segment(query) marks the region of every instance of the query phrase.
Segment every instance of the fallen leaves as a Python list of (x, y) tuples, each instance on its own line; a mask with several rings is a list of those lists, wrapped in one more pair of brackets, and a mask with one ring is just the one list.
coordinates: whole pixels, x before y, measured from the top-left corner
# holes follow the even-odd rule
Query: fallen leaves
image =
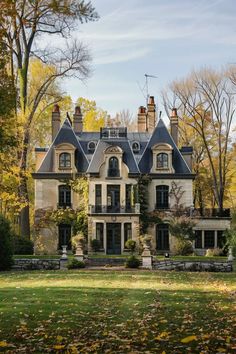
[(190, 335), (192, 336), (188, 336), (182, 339), (181, 342), (182, 343), (186, 344), (187, 343), (194, 341), (198, 340), (196, 339), (198, 338), (194, 335)]

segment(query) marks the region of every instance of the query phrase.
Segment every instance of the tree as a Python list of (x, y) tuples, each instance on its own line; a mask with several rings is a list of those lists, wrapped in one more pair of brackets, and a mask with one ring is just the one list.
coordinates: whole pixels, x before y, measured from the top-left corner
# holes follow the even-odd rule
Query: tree
[(127, 108), (127, 110), (123, 109), (118, 113), (116, 115), (113, 119), (109, 119), (107, 123), (108, 126), (112, 126), (119, 127), (119, 126), (123, 127), (127, 127), (127, 130), (131, 132), (133, 132), (137, 130), (137, 123), (132, 114)]
[(11, 231), (9, 222), (2, 216), (0, 214), (0, 271), (10, 269), (10, 268), (13, 263), (12, 255), (13, 255), (12, 243), (11, 236), (12, 238), (12, 233)]
[(215, 200), (221, 214), (223, 211), (227, 185), (229, 175), (229, 165), (231, 157), (231, 141), (232, 123), (235, 112), (234, 103), (234, 97), (232, 84), (227, 76), (225, 71), (217, 72), (210, 69), (205, 69), (198, 72), (194, 72), (184, 80), (173, 82), (171, 86), (172, 95), (174, 98), (176, 106), (181, 108), (184, 117), (189, 117), (184, 122), (193, 129), (201, 140), (201, 143), (204, 148), (205, 159), (207, 162), (205, 165), (210, 173), (212, 180), (212, 184), (211, 189)]
[(81, 107), (81, 111), (83, 115), (83, 130), (93, 132), (100, 131), (100, 128), (105, 126), (105, 122), (108, 116), (106, 111), (105, 111), (100, 108), (98, 108), (95, 101), (79, 97), (76, 104)]
[[(0, 22), (0, 31), (2, 34), (4, 43), (8, 48), (11, 58), (11, 70), (17, 80), (19, 88), (19, 96), (20, 108), (18, 112), (18, 119), (21, 123), (22, 127), (18, 133), (21, 144), (19, 151), (19, 163), (21, 174), (21, 181), (19, 191), (22, 201), (25, 201), (27, 205), (22, 208), (20, 217), (21, 235), (29, 237), (30, 233), (29, 216), (29, 203), (27, 171), (28, 148), (30, 143), (30, 134), (36, 112), (40, 103), (58, 78), (78, 77), (79, 79), (83, 79), (87, 77), (89, 73), (89, 66), (90, 56), (87, 49), (80, 43), (75, 40), (66, 43), (65, 48), (53, 48), (52, 46), (48, 49), (42, 45), (45, 35), (57, 37), (68, 38), (79, 22), (81, 23), (97, 19), (98, 16), (90, 2), (82, 0), (66, 0), (62, 1), (48, 0), (5, 0), (1, 1), (2, 19)], [(50, 65), (54, 65), (51, 71), (46, 74), (42, 83), (33, 97), (29, 96), (29, 86), (30, 82), (29, 67), (32, 58), (37, 58), (46, 64)]]

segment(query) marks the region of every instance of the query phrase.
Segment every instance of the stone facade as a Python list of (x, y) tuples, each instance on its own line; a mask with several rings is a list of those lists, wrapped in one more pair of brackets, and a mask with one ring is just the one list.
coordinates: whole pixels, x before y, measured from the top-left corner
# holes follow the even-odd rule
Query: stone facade
[(195, 250), (198, 254), (205, 254), (207, 249), (220, 247), (223, 239), (222, 232), (230, 226), (230, 217), (201, 217), (195, 214), (193, 203), (193, 184), (194, 176), (191, 170), (192, 147), (178, 147), (178, 118), (176, 109), (172, 110), (171, 127), (172, 137), (161, 119), (157, 121), (154, 97), (151, 96), (147, 107), (140, 107), (138, 115), (138, 132), (128, 133), (126, 128), (101, 128), (101, 132), (82, 132), (83, 122), (80, 108), (76, 106), (73, 125), (68, 117), (60, 126), (60, 110), (58, 106), (54, 107), (52, 119), (53, 143), (48, 149), (40, 148), (36, 149), (36, 173), (32, 174), (35, 179), (35, 222), (37, 229), (35, 240), (35, 253), (54, 254), (61, 251), (63, 244), (71, 248), (72, 225), (65, 222), (48, 222), (45, 226), (39, 222), (43, 211), (53, 211), (69, 209), (76, 213), (81, 207), (80, 195), (73, 191), (68, 182), (81, 177), (87, 177), (89, 190), (87, 210), (88, 218), (88, 252), (92, 253), (92, 240), (97, 239), (100, 243), (100, 254), (121, 254), (126, 251), (125, 246), (126, 241), (131, 238), (139, 244), (140, 228), (140, 209), (138, 193), (138, 183), (141, 177), (148, 176), (149, 180), (148, 186), (146, 191), (148, 199), (148, 213), (161, 212), (163, 225), (150, 224), (147, 231), (151, 235), (153, 251), (158, 253), (173, 252), (176, 240), (170, 233), (168, 224), (171, 216), (176, 210), (176, 199), (171, 191), (174, 185), (182, 191), (179, 203), (188, 216), (195, 221), (196, 241), (194, 242)]

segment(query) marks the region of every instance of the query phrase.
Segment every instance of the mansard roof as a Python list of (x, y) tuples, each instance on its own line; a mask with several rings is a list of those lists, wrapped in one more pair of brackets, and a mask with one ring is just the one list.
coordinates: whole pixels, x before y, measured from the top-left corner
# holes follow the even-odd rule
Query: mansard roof
[(154, 145), (162, 143), (169, 144), (173, 149), (173, 155), (172, 160), (174, 169), (176, 174), (191, 174), (191, 172), (179, 150), (174, 141), (172, 137), (166, 127), (162, 119), (160, 119), (150, 138), (142, 155), (141, 159), (139, 163), (139, 168), (142, 173), (149, 173), (153, 165), (152, 150), (151, 150)]
[[(123, 161), (127, 166), (129, 170), (129, 173), (137, 174), (141, 173), (146, 174), (150, 173), (153, 164), (152, 151), (152, 147), (157, 144), (163, 143), (168, 144), (173, 148), (173, 166), (175, 171), (175, 175), (186, 175), (193, 176), (183, 157), (167, 129), (163, 121), (160, 119), (152, 134), (145, 132), (129, 132), (121, 137), (112, 137), (106, 138), (101, 136), (101, 132), (83, 132), (75, 134), (68, 117), (64, 122), (52, 144), (48, 150), (40, 168), (37, 172), (40, 173), (53, 173), (53, 163), (54, 149), (59, 145), (65, 143), (73, 145), (75, 148), (75, 161), (78, 172), (93, 174), (98, 174), (100, 167), (104, 160), (104, 152), (107, 147), (112, 146), (116, 146), (120, 147), (123, 153), (122, 156)], [(140, 146), (140, 150), (134, 153), (132, 150), (132, 142), (138, 142)], [(91, 140), (96, 143), (96, 147), (93, 153), (88, 149), (88, 144)]]
[(99, 173), (99, 171), (100, 167), (104, 160), (104, 152), (108, 147), (113, 146), (117, 146), (122, 149), (123, 154), (122, 159), (123, 157), (123, 162), (126, 164), (129, 169), (129, 173), (133, 173), (136, 174), (140, 173), (139, 169), (130, 145), (128, 140), (113, 141), (107, 140), (99, 140), (98, 144), (96, 148), (92, 159), (88, 168), (87, 173), (93, 174), (94, 173)]
[(65, 143), (66, 143), (70, 144), (74, 146), (76, 150), (76, 166), (80, 172), (86, 172), (87, 169), (89, 164), (88, 158), (86, 156), (82, 148), (80, 143), (77, 138), (73, 130), (69, 120), (67, 117), (62, 126), (54, 140), (47, 153), (38, 171), (38, 173), (46, 173), (53, 172), (53, 158), (54, 148), (59, 145)]

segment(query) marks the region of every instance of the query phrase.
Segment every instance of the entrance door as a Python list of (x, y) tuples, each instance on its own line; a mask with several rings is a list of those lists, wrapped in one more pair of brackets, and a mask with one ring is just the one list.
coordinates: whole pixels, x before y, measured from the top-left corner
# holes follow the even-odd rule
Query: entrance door
[(156, 228), (156, 239), (157, 251), (164, 251), (169, 250), (169, 231), (168, 224), (158, 224)]
[(64, 224), (60, 224), (59, 227), (59, 242), (58, 246), (60, 250), (65, 244), (67, 246), (67, 250), (71, 250), (71, 226), (69, 225)]
[(121, 224), (119, 223), (107, 223), (107, 254), (121, 254)]

